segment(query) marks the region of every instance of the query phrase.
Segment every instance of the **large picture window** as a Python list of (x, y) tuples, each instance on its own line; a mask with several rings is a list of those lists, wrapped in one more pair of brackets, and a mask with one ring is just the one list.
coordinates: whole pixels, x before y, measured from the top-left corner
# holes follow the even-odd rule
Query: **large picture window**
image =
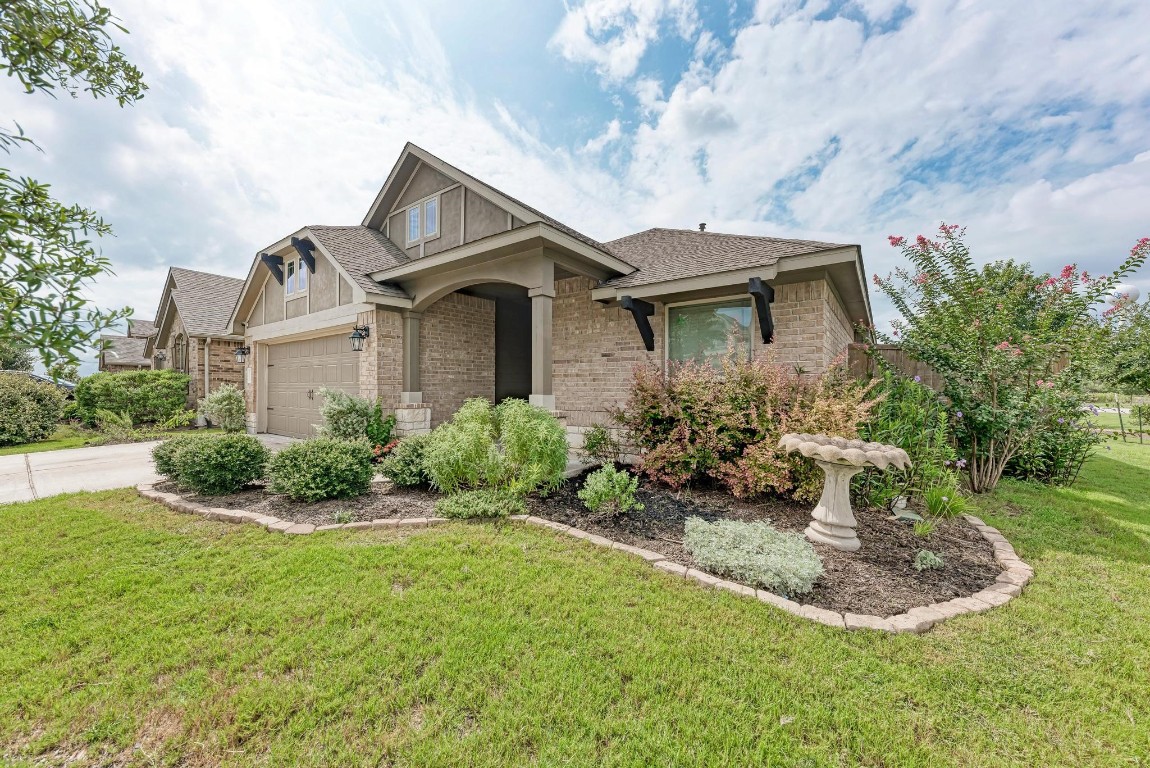
[(752, 334), (753, 312), (751, 302), (749, 298), (677, 305), (668, 307), (667, 347), (669, 360), (677, 362), (692, 361), (718, 363), (731, 347), (739, 354), (750, 358), (752, 347)]

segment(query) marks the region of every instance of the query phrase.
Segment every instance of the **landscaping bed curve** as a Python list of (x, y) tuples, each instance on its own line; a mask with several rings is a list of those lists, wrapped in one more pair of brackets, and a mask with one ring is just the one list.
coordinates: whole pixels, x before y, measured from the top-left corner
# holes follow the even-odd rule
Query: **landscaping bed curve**
[[(666, 573), (764, 602), (800, 617), (843, 629), (870, 629), (892, 633), (921, 633), (954, 616), (987, 611), (1017, 597), (1033, 575), (1033, 569), (1022, 560), (1002, 534), (975, 516), (963, 516), (966, 527), (953, 520), (955, 531), (964, 528), (991, 550), (997, 574), (972, 593), (883, 615), (820, 607), (815, 601), (805, 604), (709, 574), (691, 566), (689, 556), (679, 543), (673, 554), (635, 545), (649, 539), (622, 531), (614, 534), (631, 541), (612, 538), (562, 522), (535, 515), (514, 515), (510, 521), (540, 526), (601, 546), (635, 555)], [(411, 516), (403, 512), (369, 520), (365, 519), (375, 509), (398, 511), (397, 503), (422, 494), (434, 499), (434, 494), (418, 490), (375, 488), (370, 496), (391, 497), (386, 501), (374, 501), (381, 506), (359, 509), (353, 522), (320, 524), (270, 515), (272, 503), (263, 489), (250, 489), (225, 497), (209, 497), (213, 503), (251, 501), (256, 509), (239, 509), (203, 504), (166, 489), (169, 483), (138, 485), (140, 495), (180, 512), (197, 514), (220, 522), (257, 524), (272, 532), (301, 535), (336, 529), (401, 528), (424, 528), (450, 522), (434, 515)], [(556, 504), (574, 484), (568, 483), (555, 495), (539, 502), (562, 515)], [(836, 551), (829, 547), (818, 550), (828, 574), (849, 573), (849, 569), (828, 568), (827, 552)], [(777, 519), (785, 508), (795, 505), (782, 503), (770, 510)], [(660, 543), (660, 549), (672, 549), (673, 541)], [(281, 503), (280, 511), (291, 512), (290, 503)], [(703, 514), (716, 514), (691, 501)], [(863, 553), (874, 542), (864, 541)], [(871, 523), (869, 516), (859, 522)], [(421, 504), (416, 511), (429, 509)], [(313, 511), (311, 515), (327, 514)]]

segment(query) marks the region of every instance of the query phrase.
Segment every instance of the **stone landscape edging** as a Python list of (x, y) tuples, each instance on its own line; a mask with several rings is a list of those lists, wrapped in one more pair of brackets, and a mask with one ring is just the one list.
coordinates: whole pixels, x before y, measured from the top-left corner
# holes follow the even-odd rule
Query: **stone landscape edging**
[[(983, 612), (1002, 605), (1019, 596), (1034, 574), (1033, 568), (1022, 560), (1000, 532), (973, 515), (962, 516), (994, 547), (995, 560), (1004, 568), (994, 584), (970, 596), (910, 609), (904, 613), (888, 617), (835, 611), (801, 604), (766, 591), (723, 579), (693, 568), (676, 563), (663, 554), (608, 539), (567, 525), (528, 515), (511, 515), (510, 520), (549, 529), (607, 548), (639, 557), (657, 569), (714, 588), (755, 599), (799, 617), (837, 628), (850, 630), (871, 629), (895, 634), (910, 633), (921, 634), (932, 627), (956, 616)], [(137, 486), (139, 495), (176, 511), (203, 516), (207, 519), (238, 524), (247, 523), (258, 525), (269, 531), (295, 535), (304, 535), (326, 530), (386, 528), (424, 528), (451, 522), (443, 517), (395, 518), (318, 526), (282, 520), (273, 516), (242, 510), (213, 507), (186, 500), (178, 494), (156, 491), (151, 483)]]

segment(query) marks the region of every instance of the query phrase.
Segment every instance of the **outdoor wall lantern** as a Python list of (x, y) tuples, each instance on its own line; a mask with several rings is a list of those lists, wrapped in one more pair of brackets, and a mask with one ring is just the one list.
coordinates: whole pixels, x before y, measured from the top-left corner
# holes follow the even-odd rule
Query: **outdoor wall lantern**
[(246, 362), (247, 358), (251, 351), (249, 347), (245, 346), (241, 346), (234, 350), (235, 359), (237, 363), (242, 364)]
[(158, 350), (154, 356), (155, 362), (162, 363), (166, 361), (166, 351), (162, 350)]
[(364, 340), (370, 335), (369, 326), (355, 326), (349, 337), (352, 351), (357, 352), (362, 352), (364, 345)]

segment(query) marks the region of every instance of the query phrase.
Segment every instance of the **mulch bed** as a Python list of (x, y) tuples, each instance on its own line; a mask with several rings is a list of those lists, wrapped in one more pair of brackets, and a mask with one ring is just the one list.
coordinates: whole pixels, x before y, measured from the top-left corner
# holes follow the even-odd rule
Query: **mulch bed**
[(424, 489), (398, 489), (387, 483), (373, 483), (372, 491), (363, 496), (347, 499), (333, 499), (311, 503), (293, 501), (284, 496), (273, 494), (260, 485), (252, 485), (237, 493), (221, 496), (201, 496), (182, 492), (170, 481), (155, 485), (157, 491), (182, 494), (188, 500), (214, 507), (245, 510), (270, 515), (282, 520), (319, 526), (343, 522), (369, 522), (376, 519), (397, 518), (401, 519), (434, 516), (434, 505), (440, 494)]
[[(963, 519), (941, 520), (927, 538), (916, 537), (910, 524), (887, 519), (890, 513), (855, 509), (861, 549), (851, 554), (820, 543), (813, 544), (826, 570), (810, 594), (794, 597), (797, 602), (837, 611), (886, 616), (902, 613), (913, 607), (969, 596), (994, 583), (1002, 570), (995, 560), (992, 545)], [(557, 493), (545, 499), (529, 499), (532, 514), (628, 544), (654, 550), (681, 564), (698, 567), (682, 544), (685, 520), (692, 515), (708, 520), (768, 521), (779, 530), (801, 532), (810, 523), (812, 505), (776, 499), (741, 502), (721, 490), (697, 489), (677, 493), (642, 479), (637, 496), (646, 508), (609, 518), (593, 516), (577, 498), (586, 474), (567, 482)], [(942, 569), (919, 572), (912, 567), (916, 553), (927, 548), (945, 561)]]
[[(918, 606), (969, 596), (995, 583), (1002, 570), (995, 560), (992, 545), (962, 519), (940, 520), (928, 538), (917, 537), (908, 523), (890, 520), (888, 512), (855, 509), (861, 550), (850, 554), (822, 544), (814, 544), (825, 571), (810, 594), (793, 597), (797, 602), (841, 612), (891, 616)], [(779, 530), (802, 532), (810, 521), (812, 505), (777, 499), (741, 501), (718, 489), (699, 488), (675, 492), (642, 479), (637, 496), (646, 508), (610, 518), (592, 515), (577, 497), (587, 473), (569, 481), (548, 498), (528, 498), (529, 513), (618, 541), (656, 551), (683, 565), (698, 567), (682, 544), (685, 520), (691, 516), (713, 520), (768, 521)], [(381, 482), (367, 496), (310, 503), (294, 502), (256, 485), (228, 496), (186, 497), (207, 505), (265, 513), (284, 520), (321, 525), (338, 522), (360, 522), (389, 517), (407, 518), (433, 516), (438, 493), (425, 489), (397, 488)], [(945, 561), (942, 569), (919, 572), (912, 567), (916, 553), (927, 548)], [(156, 490), (179, 492), (171, 483), (161, 483)]]

